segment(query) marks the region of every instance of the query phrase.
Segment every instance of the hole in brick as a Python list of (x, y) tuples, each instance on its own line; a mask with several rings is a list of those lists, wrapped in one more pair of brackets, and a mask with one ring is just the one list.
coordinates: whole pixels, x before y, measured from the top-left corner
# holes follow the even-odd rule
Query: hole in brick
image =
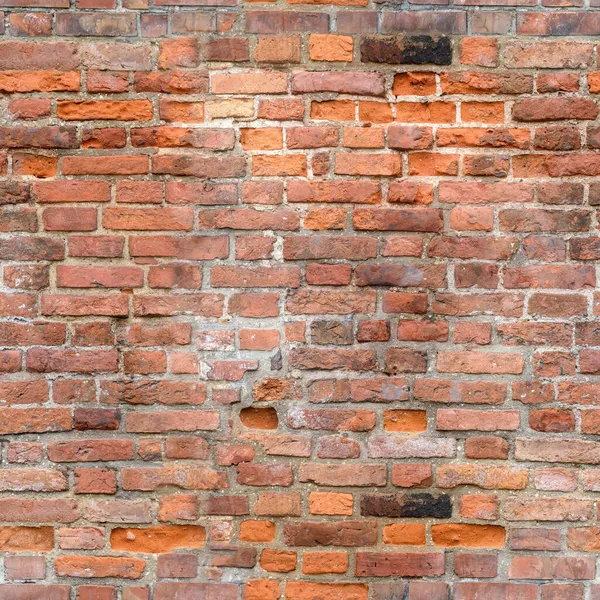
[(276, 410), (272, 407), (260, 408), (255, 408), (249, 407), (241, 410), (240, 415), (240, 419), (244, 426), (253, 429), (272, 430), (278, 428), (278, 418)]

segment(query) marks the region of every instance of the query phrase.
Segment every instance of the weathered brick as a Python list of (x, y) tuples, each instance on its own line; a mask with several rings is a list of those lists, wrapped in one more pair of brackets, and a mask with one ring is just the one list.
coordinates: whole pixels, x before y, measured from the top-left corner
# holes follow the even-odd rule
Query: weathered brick
[[(451, 40), (447, 37), (433, 38), (429, 36), (404, 36), (400, 37), (367, 37), (362, 39), (360, 49), (362, 62), (370, 62), (394, 64), (425, 64), (446, 65), (451, 63), (452, 57), (452, 51)], [(394, 26), (391, 21), (392, 13), (385, 13), (388, 23), (388, 31), (393, 30)]]

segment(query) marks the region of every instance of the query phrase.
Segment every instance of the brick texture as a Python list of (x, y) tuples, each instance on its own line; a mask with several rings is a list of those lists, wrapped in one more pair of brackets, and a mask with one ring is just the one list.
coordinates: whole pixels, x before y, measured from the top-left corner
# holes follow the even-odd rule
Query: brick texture
[(600, 546), (600, 288), (598, 284), (600, 176), (600, 1), (590, 0), (0, 0), (0, 553), (0, 600), (599, 600), (596, 561)]

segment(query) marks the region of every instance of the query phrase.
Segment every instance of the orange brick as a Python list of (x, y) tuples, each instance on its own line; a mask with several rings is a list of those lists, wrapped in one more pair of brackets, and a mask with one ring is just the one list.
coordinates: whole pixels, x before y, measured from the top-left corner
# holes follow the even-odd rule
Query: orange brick
[(353, 51), (353, 38), (349, 36), (326, 34), (312, 34), (309, 39), (309, 55), (311, 60), (316, 61), (335, 61), (339, 62), (352, 61)]

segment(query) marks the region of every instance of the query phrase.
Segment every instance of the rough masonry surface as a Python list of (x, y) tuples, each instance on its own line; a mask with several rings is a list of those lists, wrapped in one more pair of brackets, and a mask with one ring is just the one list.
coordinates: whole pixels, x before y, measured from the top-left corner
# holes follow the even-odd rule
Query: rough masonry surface
[(598, 285), (600, 176), (600, 0), (0, 0), (0, 437), (0, 600), (600, 600), (597, 558), (600, 547), (600, 289)]

